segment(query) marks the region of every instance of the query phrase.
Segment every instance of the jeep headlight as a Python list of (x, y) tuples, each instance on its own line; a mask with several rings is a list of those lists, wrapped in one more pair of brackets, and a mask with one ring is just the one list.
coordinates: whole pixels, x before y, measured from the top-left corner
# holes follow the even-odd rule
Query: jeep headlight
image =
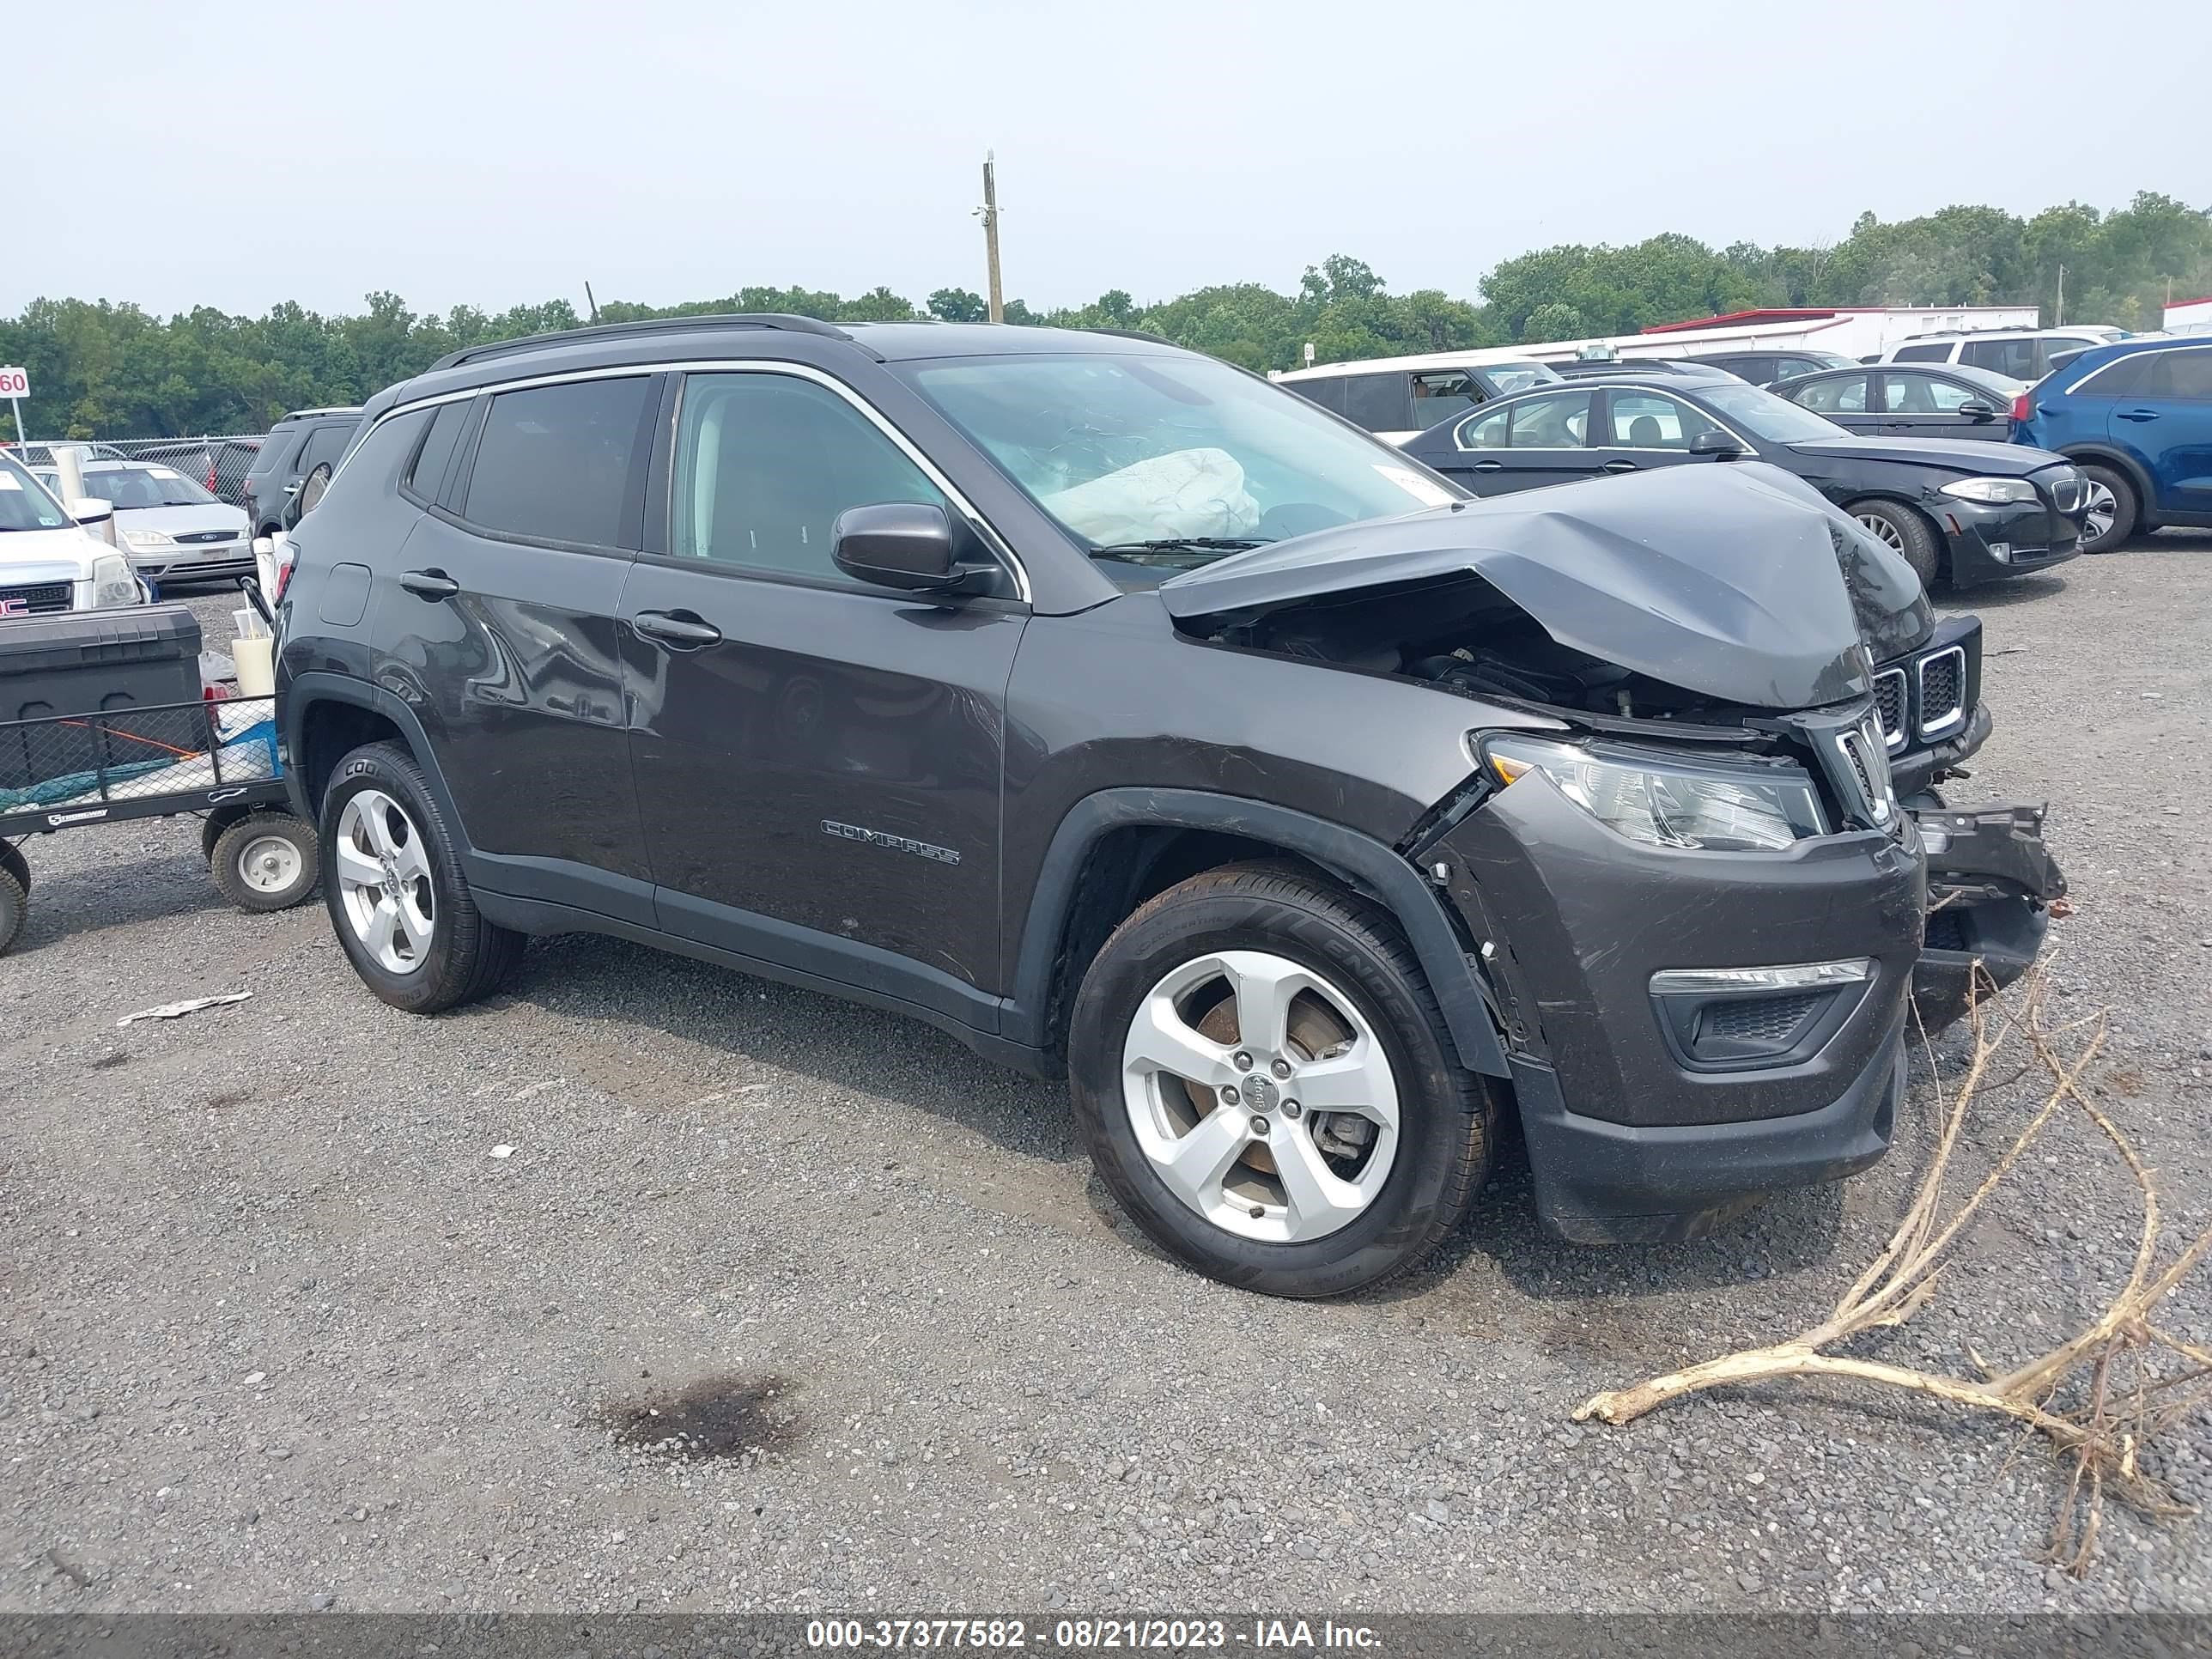
[(112, 553), (97, 557), (92, 564), (93, 607), (106, 608), (139, 604), (140, 590), (127, 558)]
[(125, 529), (120, 532), (124, 541), (134, 550), (147, 550), (176, 545), (173, 538), (167, 534), (155, 530), (135, 529)]
[(1956, 481), (1942, 486), (1940, 493), (1963, 501), (1991, 505), (2034, 502), (2038, 498), (2033, 486), (2023, 478), (1972, 477)]
[(1722, 851), (1779, 850), (1798, 839), (1826, 833), (1826, 823), (1812, 780), (1802, 768), (1785, 761), (1706, 762), (1619, 744), (1572, 743), (1510, 734), (1488, 736), (1478, 744), (1484, 767), (1493, 781), (1507, 787), (1532, 771), (1541, 771), (1567, 798), (1630, 842), (1666, 848)]

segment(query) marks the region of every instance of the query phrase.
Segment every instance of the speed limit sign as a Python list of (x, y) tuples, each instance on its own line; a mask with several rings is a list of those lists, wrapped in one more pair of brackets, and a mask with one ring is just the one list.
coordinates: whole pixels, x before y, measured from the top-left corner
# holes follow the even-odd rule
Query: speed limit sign
[(0, 398), (19, 398), (29, 397), (27, 371), (21, 367), (8, 366), (0, 368)]

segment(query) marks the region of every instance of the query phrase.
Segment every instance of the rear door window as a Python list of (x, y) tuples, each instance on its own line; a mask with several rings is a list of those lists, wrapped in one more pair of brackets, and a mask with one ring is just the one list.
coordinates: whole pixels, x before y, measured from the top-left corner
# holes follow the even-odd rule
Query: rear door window
[(1650, 392), (1616, 391), (1611, 399), (1610, 415), (1613, 447), (1650, 449), (1686, 450), (1692, 436), (1712, 423), (1671, 397)]
[(1512, 408), (1509, 446), (1515, 448), (1577, 448), (1588, 446), (1591, 404), (1594, 393), (1583, 390), (1528, 399)]
[(2048, 352), (2043, 349), (2049, 343), (2040, 340), (2015, 337), (1988, 340), (1968, 340), (1961, 348), (1960, 361), (2026, 383), (2039, 379), (2047, 368)]
[(2038, 339), (2029, 343), (2032, 349), (2032, 372), (2011, 377), (2031, 384), (2050, 372), (2053, 356), (2084, 349), (2101, 342), (2084, 337), (2056, 337)]
[(1424, 431), (1446, 419), (1464, 414), (1486, 398), (1480, 385), (1465, 370), (1413, 374), (1411, 378), (1413, 426)]
[(1350, 376), (1346, 382), (1345, 416), (1369, 432), (1407, 431), (1420, 425), (1413, 417), (1407, 375), (1400, 372)]
[(1796, 389), (1792, 400), (1804, 407), (1823, 413), (1858, 413), (1866, 410), (1869, 378), (1864, 373), (1830, 377)]
[(649, 376), (580, 381), (501, 393), (492, 398), (468, 480), (461, 515), (477, 526), (516, 538), (599, 547), (636, 548), (643, 489), (633, 475), (643, 453), (650, 380)]

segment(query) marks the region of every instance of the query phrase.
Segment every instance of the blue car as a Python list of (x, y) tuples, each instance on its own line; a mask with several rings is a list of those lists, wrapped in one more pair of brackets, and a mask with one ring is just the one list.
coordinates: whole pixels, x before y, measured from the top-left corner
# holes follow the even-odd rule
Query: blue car
[(2212, 339), (2152, 338), (2131, 339), (2083, 350), (2062, 364), (2014, 402), (2013, 441), (2068, 456), (2079, 465), (2090, 490), (2081, 550), (2094, 554), (2119, 545), (2136, 532), (2166, 526), (2212, 526)]

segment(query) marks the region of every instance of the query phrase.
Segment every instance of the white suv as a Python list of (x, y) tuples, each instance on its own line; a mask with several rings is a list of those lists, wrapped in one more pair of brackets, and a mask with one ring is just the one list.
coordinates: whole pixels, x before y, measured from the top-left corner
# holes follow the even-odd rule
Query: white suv
[(2078, 325), (2044, 330), (1999, 329), (1915, 337), (1888, 347), (1880, 355), (1878, 362), (1961, 364), (1986, 369), (2022, 384), (2033, 385), (2049, 372), (2052, 357), (2127, 337), (2125, 330), (2103, 325)]
[(113, 508), (105, 501), (74, 502), (75, 514), (12, 458), (0, 453), (0, 618), (143, 604), (148, 592), (134, 575), (128, 557), (86, 527), (112, 517)]

